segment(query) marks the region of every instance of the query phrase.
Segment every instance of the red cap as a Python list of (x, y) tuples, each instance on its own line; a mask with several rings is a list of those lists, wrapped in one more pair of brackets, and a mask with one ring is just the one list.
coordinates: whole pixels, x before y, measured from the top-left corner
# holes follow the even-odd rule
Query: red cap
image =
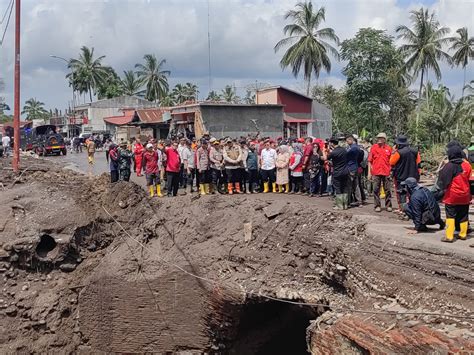
[(304, 143), (305, 141), (305, 139), (303, 138), (298, 138), (297, 141), (299, 143)]

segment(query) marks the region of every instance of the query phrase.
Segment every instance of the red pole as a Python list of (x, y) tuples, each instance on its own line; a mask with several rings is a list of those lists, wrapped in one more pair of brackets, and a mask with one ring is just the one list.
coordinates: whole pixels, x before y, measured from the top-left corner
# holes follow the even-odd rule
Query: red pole
[(19, 172), (19, 167), (20, 157), (19, 153), (20, 145), (20, 16), (21, 0), (15, 0), (15, 6), (16, 4), (15, 13), (15, 63), (14, 86), (14, 146), (13, 167), (13, 171), (17, 173)]

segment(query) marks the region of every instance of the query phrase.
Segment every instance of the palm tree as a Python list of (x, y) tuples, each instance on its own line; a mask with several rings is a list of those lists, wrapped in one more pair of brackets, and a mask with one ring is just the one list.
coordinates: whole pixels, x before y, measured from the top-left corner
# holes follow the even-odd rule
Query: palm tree
[(94, 48), (89, 49), (87, 46), (82, 46), (79, 59), (70, 59), (68, 67), (72, 70), (66, 77), (71, 79), (76, 91), (76, 87), (80, 90), (86, 88), (86, 91), (89, 92), (90, 101), (92, 102), (92, 90), (96, 91), (101, 83), (107, 78), (110, 72), (108, 67), (102, 65), (102, 61), (106, 56), (101, 56), (97, 58), (94, 58)]
[(173, 94), (171, 93), (167, 93), (161, 98), (159, 103), (161, 107), (171, 107), (176, 105), (177, 103), (177, 102)]
[(199, 92), (198, 87), (196, 84), (190, 83), (189, 82), (185, 84), (186, 92), (187, 90), (188, 100), (194, 101), (197, 101)]
[(212, 90), (213, 91), (210, 91), (207, 98), (206, 97), (206, 101), (218, 102), (221, 101), (222, 97), (216, 92)]
[(26, 114), (28, 120), (39, 119), (45, 119), (45, 118), (48, 113), (47, 111), (44, 107), (44, 103), (39, 101), (34, 98), (30, 98), (30, 99), (26, 101), (22, 111), (21, 114)]
[(450, 50), (456, 51), (455, 52), (452, 57), (453, 64), (457, 66), (461, 66), (464, 70), (464, 77), (463, 86), (462, 97), (464, 97), (464, 89), (466, 85), (466, 69), (468, 65), (470, 60), (474, 59), (474, 37), (469, 38), (468, 33), (468, 28), (464, 27), (459, 29), (455, 32), (460, 36), (456, 37), (452, 37), (449, 39), (452, 45), (451, 44)]
[(123, 92), (124, 95), (133, 96), (143, 96), (145, 92), (142, 88), (143, 86), (143, 81), (138, 78), (133, 70), (127, 70), (129, 71), (124, 71), (124, 76), (121, 80), (121, 88)]
[(281, 59), (280, 64), (283, 69), (290, 67), (295, 77), (297, 77), (301, 69), (304, 68), (304, 78), (307, 82), (307, 95), (310, 94), (311, 79), (312, 73), (318, 78), (322, 68), (328, 73), (331, 71), (331, 62), (327, 53), (331, 53), (334, 58), (339, 59), (339, 54), (336, 48), (332, 46), (329, 42), (334, 42), (337, 46), (339, 43), (339, 39), (332, 28), (326, 28), (318, 29), (321, 23), (325, 21), (325, 8), (321, 7), (315, 13), (311, 2), (300, 2), (296, 4), (296, 9), (288, 11), (285, 15), (285, 19), (292, 19), (293, 23), (286, 25), (283, 30), (284, 34), (288, 36), (277, 43), (274, 48), (275, 52), (284, 47), (290, 45)]
[(412, 11), (410, 16), (413, 30), (404, 25), (397, 26), (396, 30), (398, 37), (406, 41), (399, 49), (402, 54), (407, 59), (405, 65), (408, 71), (412, 72), (415, 80), (421, 70), (421, 77), (418, 97), (420, 100), (425, 75), (429, 69), (433, 70), (438, 80), (441, 80), (441, 71), (438, 62), (440, 60), (445, 60), (451, 64), (451, 57), (447, 53), (443, 51), (443, 45), (449, 41), (445, 36), (451, 31), (448, 27), (440, 27), (439, 23), (435, 18), (435, 14), (431, 13), (427, 10), (421, 8), (417, 11)]
[(185, 85), (180, 84), (176, 84), (172, 91), (172, 95), (174, 98), (177, 104), (181, 104), (188, 100), (188, 91)]
[(134, 68), (138, 69), (136, 73), (141, 81), (142, 79), (146, 89), (146, 93), (145, 97), (147, 100), (156, 102), (162, 98), (169, 90), (168, 77), (171, 71), (163, 70), (163, 66), (167, 63), (165, 59), (157, 60), (156, 56), (152, 54), (146, 54), (144, 57), (144, 64), (136, 64)]
[(235, 91), (233, 87), (229, 85), (228, 85), (222, 90), (222, 94), (221, 94), (223, 102), (234, 103), (238, 103), (240, 100), (241, 99), (237, 96)]

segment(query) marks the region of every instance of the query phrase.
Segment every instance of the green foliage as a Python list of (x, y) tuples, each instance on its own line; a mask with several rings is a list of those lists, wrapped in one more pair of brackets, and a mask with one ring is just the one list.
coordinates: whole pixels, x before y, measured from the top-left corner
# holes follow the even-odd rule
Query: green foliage
[(221, 101), (222, 98), (220, 94), (219, 94), (215, 91), (211, 90), (213, 91), (210, 91), (207, 98), (205, 99), (208, 101), (217, 102)]
[(171, 95), (174, 99), (174, 100), (177, 104), (181, 104), (188, 101), (194, 102), (197, 101), (198, 92), (198, 86), (189, 82), (185, 84), (176, 84), (172, 91)]
[(123, 94), (129, 96), (144, 96), (146, 92), (142, 89), (143, 87), (143, 81), (137, 76), (133, 70), (124, 71), (124, 77), (120, 81), (120, 87)]
[(236, 93), (233, 87), (229, 85), (227, 85), (221, 92), (221, 97), (222, 101), (230, 103), (239, 103), (240, 101), (240, 97), (236, 95)]
[(166, 95), (169, 89), (168, 78), (170, 71), (162, 69), (166, 63), (165, 59), (157, 60), (156, 56), (152, 54), (146, 54), (144, 57), (144, 64), (136, 64), (135, 67), (137, 69), (136, 73), (139, 79), (142, 80), (146, 88), (145, 98), (150, 101), (159, 101), (162, 97)]
[(337, 49), (332, 46), (331, 42), (338, 46), (339, 39), (332, 28), (319, 28), (321, 24), (325, 21), (325, 8), (322, 7), (315, 11), (311, 2), (298, 2), (294, 10), (287, 11), (284, 19), (291, 19), (292, 23), (285, 26), (283, 30), (284, 34), (288, 36), (277, 43), (274, 48), (275, 52), (284, 47), (289, 47), (284, 54), (280, 62), (282, 69), (289, 67), (296, 78), (300, 71), (304, 70), (304, 78), (307, 82), (307, 96), (310, 92), (311, 78), (313, 71), (317, 79), (322, 69), (329, 73), (331, 69), (331, 62), (329, 58), (329, 53), (337, 59), (339, 59), (339, 55)]
[(21, 113), (22, 115), (26, 115), (26, 120), (41, 119), (46, 120), (50, 115), (48, 111), (44, 108), (44, 103), (39, 101), (34, 98), (30, 98), (30, 99), (26, 101), (22, 111)]
[(110, 67), (106, 67), (107, 74), (104, 77), (102, 81), (98, 83), (97, 91), (97, 95), (98, 99), (108, 99), (119, 96), (123, 95), (121, 80), (115, 71), (115, 70)]

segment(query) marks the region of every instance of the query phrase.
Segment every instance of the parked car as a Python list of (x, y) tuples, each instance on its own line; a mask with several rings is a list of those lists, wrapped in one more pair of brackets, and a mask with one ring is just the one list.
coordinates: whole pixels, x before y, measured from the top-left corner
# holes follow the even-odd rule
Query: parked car
[[(37, 154), (42, 156), (53, 155), (67, 154), (67, 149), (62, 135), (57, 133), (55, 125), (43, 125), (34, 128), (26, 134), (25, 145), (25, 150), (32, 150)], [(22, 146), (24, 145), (22, 141)]]

